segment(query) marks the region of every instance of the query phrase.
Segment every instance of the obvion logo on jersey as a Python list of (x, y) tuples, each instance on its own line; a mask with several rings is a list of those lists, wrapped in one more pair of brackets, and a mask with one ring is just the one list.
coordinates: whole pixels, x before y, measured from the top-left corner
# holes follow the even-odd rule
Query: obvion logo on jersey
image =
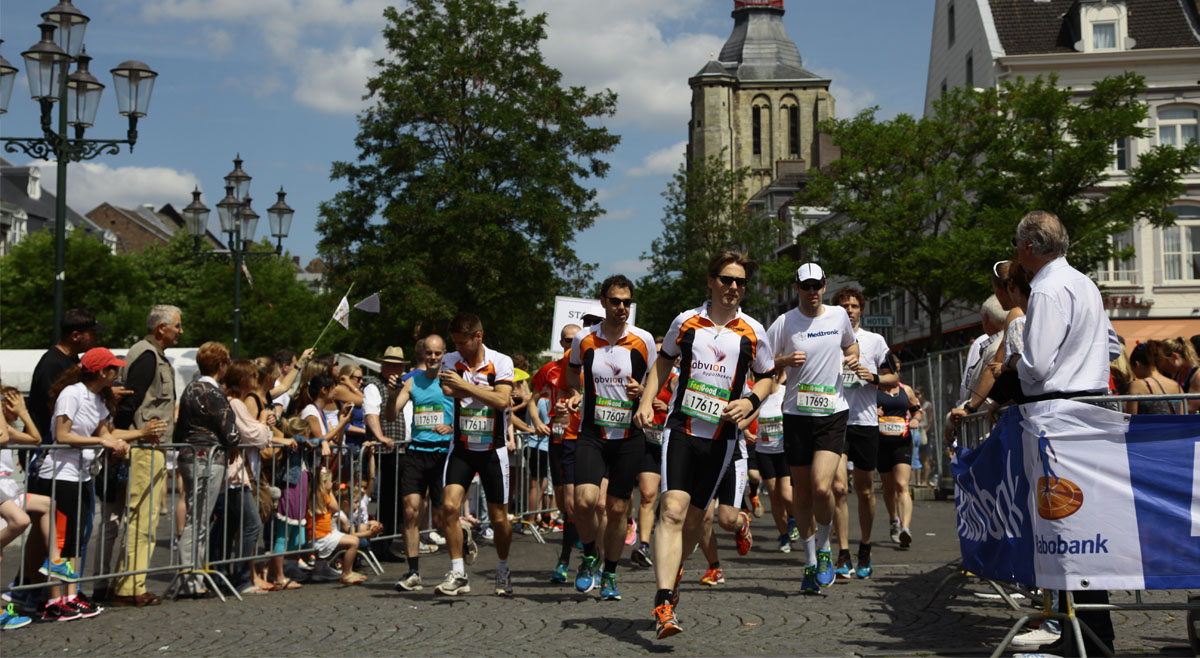
[[(1183, 589), (1200, 587), (1200, 418), (1193, 416), (1132, 416), (1067, 400), (1050, 400), (1010, 409), (979, 449), (958, 452), (953, 462), (964, 568), (982, 576), (1056, 589)], [(997, 536), (1003, 518), (1010, 518), (1009, 529)], [(1010, 496), (1015, 509), (1004, 513)], [(1028, 522), (1012, 523), (1018, 513)], [(1024, 465), (1013, 473), (1012, 464)]]

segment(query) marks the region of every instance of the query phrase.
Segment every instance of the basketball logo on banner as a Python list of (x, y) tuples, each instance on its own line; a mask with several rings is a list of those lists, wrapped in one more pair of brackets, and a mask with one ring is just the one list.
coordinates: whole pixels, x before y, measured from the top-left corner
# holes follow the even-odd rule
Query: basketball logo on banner
[(1043, 430), (1039, 437), (1039, 450), (1041, 458), (1043, 474), (1037, 481), (1037, 509), (1039, 517), (1049, 520), (1059, 520), (1070, 516), (1079, 510), (1083, 503), (1083, 490), (1072, 481), (1056, 476), (1050, 464), (1051, 460), (1057, 463), (1057, 454)]

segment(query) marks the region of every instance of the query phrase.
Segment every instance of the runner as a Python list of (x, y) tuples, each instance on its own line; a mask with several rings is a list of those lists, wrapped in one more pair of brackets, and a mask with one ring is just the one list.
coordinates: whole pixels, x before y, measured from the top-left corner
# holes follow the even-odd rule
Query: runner
[(793, 488), (793, 515), (805, 544), (806, 567), (801, 592), (814, 595), (834, 582), (835, 576), (829, 545), (834, 503), (832, 491), (833, 480), (844, 446), (848, 407), (843, 391), (841, 372), (844, 366), (856, 371), (858, 364), (858, 347), (848, 314), (840, 306), (826, 306), (821, 302), (826, 286), (824, 272), (816, 263), (807, 263), (798, 268), (795, 287), (799, 297), (799, 305), (777, 318), (768, 332), (768, 341), (776, 350), (775, 366), (786, 369), (788, 383), (783, 404), (785, 455), (791, 472)]
[(894, 361), (884, 337), (859, 327), (865, 301), (862, 291), (848, 285), (835, 293), (832, 303), (845, 309), (854, 328), (860, 351), (857, 371), (844, 369), (842, 375), (844, 392), (849, 408), (845, 447), (835, 475), (835, 523), (840, 549), (835, 568), (836, 577), (850, 578), (852, 570), (849, 548), (849, 520), (847, 498), (848, 462), (854, 463), (853, 482), (858, 501), (857, 509), (861, 535), (854, 576), (868, 579), (871, 574), (871, 531), (875, 515), (874, 474), (878, 452), (879, 426), (877, 411), (876, 385), (892, 385), (899, 381)]
[[(443, 391), (438, 373), (445, 353), (444, 339), (434, 333), (423, 340), (423, 369), (415, 376), (405, 379), (401, 389), (389, 402), (385, 417), (390, 422), (402, 416), (401, 410), (412, 400), (411, 442), (401, 459), (400, 492), (403, 502), (404, 544), (409, 571), (395, 585), (396, 591), (413, 591), (422, 589), (419, 567), (419, 544), (422, 503), (426, 496), (433, 513), (435, 527), (443, 527), (443, 472), (453, 430), (455, 407), (454, 400)], [(468, 535), (466, 555), (472, 562), (476, 550)], [(389, 385), (393, 390), (402, 376), (394, 374), (389, 378)]]
[(475, 476), (479, 475), (487, 502), (498, 560), (495, 591), (498, 596), (509, 596), (512, 592), (508, 558), (512, 530), (508, 518), (509, 475), (508, 454), (505, 448), (507, 415), (514, 378), (514, 371), (511, 358), (484, 346), (482, 321), (473, 313), (461, 312), (448, 325), (456, 350), (442, 358), (439, 376), (443, 392), (455, 399), (453, 440), (446, 457), (443, 478), (444, 488), (443, 531), (451, 558), (451, 569), (435, 590), (438, 595), (455, 595), (471, 591), (464, 567), (463, 535), (460, 530), (459, 516), (466, 490)]
[(917, 398), (910, 386), (900, 383), (898, 378), (890, 385), (880, 384), (877, 393), (879, 428), (878, 467), (884, 486), (884, 496), (892, 515), (891, 532), (893, 540), (902, 548), (908, 548), (913, 540), (910, 528), (912, 512), (912, 503), (909, 483), (911, 478), (912, 442), (910, 436), (910, 420), (920, 420), (921, 409)]
[[(713, 526), (714, 516), (718, 526), (735, 535), (737, 554), (746, 555), (752, 546), (753, 539), (750, 527), (751, 513), (741, 508), (749, 481), (748, 474), (749, 460), (747, 447), (754, 435), (756, 413), (738, 423), (740, 436), (737, 440), (737, 449), (731, 467), (727, 468), (718, 487), (717, 499), (711, 502), (704, 516), (702, 535), (699, 546), (709, 566), (700, 581), (702, 585), (713, 586), (725, 583), (724, 574), (721, 570), (715, 532)], [(685, 546), (685, 555), (691, 554), (691, 547)], [(744, 391), (748, 395), (752, 390), (747, 386)]]
[[(671, 373), (652, 402), (654, 416), (651, 425), (645, 431), (646, 439), (644, 456), (638, 482), (640, 496), (638, 509), (639, 545), (631, 554), (631, 560), (635, 565), (646, 568), (654, 566), (649, 543), (655, 520), (655, 512), (661, 483), (663, 430), (679, 371), (677, 362), (672, 368)], [(656, 338), (656, 351), (661, 352), (662, 342), (661, 338)]]
[[(657, 588), (654, 602), (657, 636), (662, 639), (683, 631), (675, 615), (684, 546), (693, 546), (698, 539), (705, 512), (733, 455), (738, 437), (737, 423), (753, 414), (771, 387), (767, 376), (773, 372), (772, 351), (760, 323), (742, 313), (739, 307), (756, 264), (741, 253), (725, 251), (709, 262), (707, 282), (712, 296), (704, 305), (678, 314), (668, 331), (658, 360), (645, 385), (655, 391), (667, 377), (673, 361), (680, 357), (680, 374), (670, 406), (663, 439), (663, 488), (654, 559)], [(645, 395), (637, 408), (637, 424), (644, 428), (653, 424), (653, 398)], [(750, 396), (731, 400), (731, 391), (741, 391), (751, 371), (759, 377)]]
[(778, 371), (773, 379), (771, 392), (761, 405), (758, 423), (758, 438), (756, 449), (761, 475), (771, 503), (771, 513), (779, 534), (777, 551), (785, 553), (791, 552), (791, 529), (789, 518), (792, 505), (792, 493), (791, 478), (784, 454), (782, 405), (786, 390), (780, 382), (784, 375)]
[[(579, 592), (588, 592), (596, 585), (596, 567), (599, 561), (598, 540), (604, 545), (604, 563), (600, 579), (602, 600), (621, 600), (621, 594), (616, 585), (616, 566), (625, 542), (627, 513), (631, 495), (643, 460), (645, 439), (642, 429), (632, 425), (633, 411), (640, 399), (646, 374), (655, 361), (652, 335), (628, 322), (634, 286), (626, 276), (617, 274), (609, 277), (601, 285), (600, 301), (606, 315), (603, 322), (576, 334), (571, 347), (567, 380), (573, 394), (567, 401), (567, 409), (581, 412), (581, 422), (576, 445), (575, 504), (578, 531), (584, 550), (575, 584)], [(595, 525), (600, 498), (602, 479), (609, 478), (604, 504), (607, 520), (605, 528)]]

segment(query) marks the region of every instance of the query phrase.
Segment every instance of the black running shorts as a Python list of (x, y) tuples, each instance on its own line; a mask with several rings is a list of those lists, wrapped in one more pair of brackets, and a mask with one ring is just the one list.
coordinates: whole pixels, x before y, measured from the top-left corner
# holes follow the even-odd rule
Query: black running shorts
[(877, 468), (880, 473), (890, 473), (895, 465), (911, 465), (913, 444), (911, 436), (894, 437), (879, 435), (878, 448)]
[(814, 453), (819, 450), (828, 451), (840, 456), (843, 451), (848, 411), (843, 411), (827, 416), (805, 416), (784, 413), (783, 417), (784, 443), (786, 459), (789, 466), (811, 466)]
[(640, 472), (643, 473), (653, 473), (661, 475), (662, 469), (662, 431), (654, 432), (657, 442), (651, 440), (650, 435), (647, 435)]
[(717, 497), (719, 505), (740, 508), (742, 504), (742, 500), (748, 483), (748, 459), (737, 458), (725, 472), (719, 485)]
[(402, 497), (413, 494), (428, 496), (431, 507), (441, 507), (443, 503), (443, 476), (446, 460), (447, 451), (425, 451), (415, 450), (410, 447), (401, 457), (400, 493)]
[(575, 485), (591, 485), (600, 486), (603, 478), (608, 477), (607, 496), (624, 500), (630, 497), (642, 465), (645, 449), (645, 438), (640, 429), (634, 428), (627, 439), (604, 439), (599, 430), (593, 426), (586, 426), (580, 429), (575, 452)]
[(561, 466), (562, 484), (574, 486), (575, 482), (576, 451), (578, 440), (576, 439), (562, 441)]
[(706, 509), (716, 494), (718, 485), (727, 467), (731, 462), (736, 452), (735, 440), (698, 438), (677, 430), (666, 430), (664, 434), (664, 461), (662, 469), (663, 478), (661, 486), (662, 491), (683, 491), (691, 496), (691, 505), (702, 510)]
[(763, 480), (775, 479), (787, 477), (790, 478), (790, 470), (787, 464), (784, 452), (774, 453), (757, 453), (758, 457), (759, 472)]
[(475, 475), (479, 475), (484, 494), (489, 504), (507, 504), (509, 497), (509, 467), (507, 450), (472, 451), (455, 442), (451, 447), (446, 460), (443, 480), (444, 486), (457, 485), (467, 489)]
[(878, 460), (879, 440), (880, 435), (877, 426), (848, 425), (846, 429), (845, 453), (849, 461), (853, 463), (855, 470), (874, 471)]
[(549, 447), (549, 476), (553, 487), (559, 487), (564, 484), (563, 473), (563, 447), (564, 443), (554, 443), (552, 442)]

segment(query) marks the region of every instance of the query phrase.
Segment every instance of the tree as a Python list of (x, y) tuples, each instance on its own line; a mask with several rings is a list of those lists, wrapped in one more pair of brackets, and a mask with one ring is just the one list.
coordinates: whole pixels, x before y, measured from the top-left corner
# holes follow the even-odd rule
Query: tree
[(764, 321), (769, 310), (768, 300), (755, 289), (755, 284), (763, 284), (769, 289), (786, 284), (796, 266), (789, 258), (775, 259), (774, 252), (785, 226), (774, 217), (765, 213), (746, 211), (744, 191), (750, 168), (728, 169), (722, 156), (710, 156), (681, 166), (662, 195), (665, 200), (662, 233), (641, 256), (651, 263), (650, 272), (638, 281), (639, 324), (654, 332), (665, 333), (675, 315), (687, 308), (699, 305), (711, 296), (705, 284), (708, 263), (720, 250), (742, 249), (761, 265), (761, 271), (743, 302), (743, 309), (753, 317)]
[(1200, 150), (1195, 144), (1182, 149), (1158, 147), (1139, 155), (1138, 163), (1120, 183), (1110, 182), (1114, 143), (1121, 137), (1146, 137), (1147, 106), (1138, 98), (1145, 89), (1143, 77), (1128, 72), (1096, 82), (1091, 93), (1076, 101), (1071, 91), (1056, 88), (1056, 78), (1011, 81), (989, 90), (953, 89), (935, 103), (933, 113), (919, 119), (906, 115), (879, 122), (871, 108), (850, 119), (826, 120), (821, 126), (841, 149), (841, 157), (825, 170), (816, 173), (800, 197), (802, 203), (830, 209), (834, 218), (809, 228), (799, 239), (829, 271), (857, 280), (869, 295), (903, 291), (911, 295), (929, 318), (932, 349), (942, 346), (941, 314), (953, 303), (977, 303), (989, 294), (988, 274), (994, 261), (1012, 257), (1011, 239), (1017, 222), (1028, 210), (1041, 209), (1056, 213), (1071, 234), (1070, 261), (1083, 272), (1115, 254), (1110, 237), (1141, 221), (1164, 227), (1174, 220), (1165, 209), (1182, 191), (1181, 176), (1195, 167)]
[(444, 326), (458, 310), (475, 311), (483, 320), (488, 342), (513, 351), (535, 349), (547, 341), (554, 295), (581, 293), (593, 269), (580, 263), (571, 246), (575, 233), (591, 225), (600, 211), (583, 179), (605, 176), (609, 165), (599, 158), (620, 141), (598, 123), (615, 112), (616, 95), (610, 91), (589, 96), (582, 87), (560, 87), (561, 73), (545, 64), (539, 48), (545, 36), (545, 15), (527, 17), (515, 2), (492, 0), (413, 0), (403, 12), (388, 7), (383, 33), (389, 53), (367, 85), (371, 105), (359, 118), (357, 162), (335, 162), (331, 174), (346, 187), (321, 206), (319, 249), (339, 287), (358, 281), (358, 290), (382, 290), (382, 313), (344, 338), (362, 352), (378, 352), (386, 345)]

